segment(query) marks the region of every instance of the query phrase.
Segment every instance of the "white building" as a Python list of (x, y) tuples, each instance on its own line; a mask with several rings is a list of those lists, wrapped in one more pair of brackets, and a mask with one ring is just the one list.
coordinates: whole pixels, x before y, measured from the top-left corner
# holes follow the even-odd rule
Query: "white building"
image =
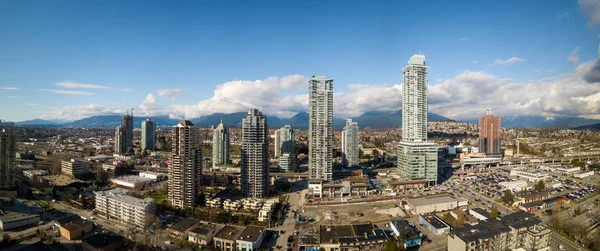
[(529, 187), (528, 182), (524, 180), (516, 180), (518, 181), (501, 182), (497, 183), (505, 189), (508, 189), (514, 191), (520, 191)]
[(294, 169), (295, 165), (295, 161), (294, 154), (292, 153), (284, 153), (279, 156), (278, 162), (278, 166), (281, 172), (282, 171), (288, 171)]
[(594, 174), (594, 171), (592, 171), (582, 172), (584, 171), (573, 174), (574, 177), (579, 178), (585, 178), (591, 176), (595, 175)]
[(536, 182), (540, 180), (544, 180), (548, 178), (550, 176), (549, 175), (541, 170), (537, 169), (517, 168), (511, 170), (510, 175), (513, 176), (519, 177), (519, 178), (527, 180), (531, 182)]
[(131, 175), (122, 175), (124, 176), (115, 177), (110, 179), (110, 183), (111, 182), (120, 186), (134, 189), (138, 189), (143, 187), (145, 185), (150, 183), (154, 181), (153, 179), (139, 176)]
[(359, 165), (359, 141), (358, 137), (359, 133), (359, 128), (356, 122), (352, 122), (352, 119), (347, 119), (346, 124), (342, 132), (341, 141), (342, 139), (341, 148), (342, 146), (342, 151), (343, 165), (346, 167), (350, 167)]
[(309, 138), (309, 165), (308, 169), (309, 173), (309, 179), (319, 179), (327, 181), (332, 180), (333, 173), (332, 169), (333, 159), (333, 121), (333, 79), (327, 79), (323, 76), (313, 76), (309, 83), (309, 130), (308, 134)]
[(235, 241), (236, 250), (245, 251), (254, 251), (259, 249), (263, 241), (265, 236), (266, 228), (259, 226), (253, 226), (251, 225), (246, 227)]
[(66, 175), (73, 177), (75, 177), (83, 175), (90, 173), (89, 164), (89, 163), (80, 160), (72, 159), (70, 160), (72, 161), (62, 161), (61, 164), (61, 172)]
[(153, 181), (159, 181), (164, 180), (168, 178), (168, 174), (164, 173), (150, 172), (139, 172), (139, 177), (147, 178), (152, 180)]
[(95, 201), (95, 209), (99, 215), (108, 219), (114, 219), (128, 225), (144, 228), (152, 223), (150, 217), (155, 211), (156, 207), (153, 199), (149, 198), (144, 199), (140, 199), (127, 195), (123, 189), (114, 189), (113, 190), (99, 191), (94, 192), (96, 196)]
[(23, 171), (23, 175), (31, 179), (32, 179), (37, 176), (41, 176), (48, 175), (48, 172), (45, 170), (25, 170), (27, 171)]
[(289, 124), (284, 126), (275, 132), (275, 156), (280, 158), (278, 160), (278, 165), (280, 169), (286, 171), (294, 169), (295, 165), (295, 144), (294, 131)]
[(398, 169), (401, 176), (411, 179), (424, 179), (435, 185), (437, 182), (438, 173), (437, 152), (437, 148), (434, 143), (427, 141), (427, 113), (428, 109), (427, 98), (427, 68), (424, 55), (413, 55), (409, 60), (407, 66), (403, 67), (402, 102), (402, 140), (399, 144), (398, 149)]

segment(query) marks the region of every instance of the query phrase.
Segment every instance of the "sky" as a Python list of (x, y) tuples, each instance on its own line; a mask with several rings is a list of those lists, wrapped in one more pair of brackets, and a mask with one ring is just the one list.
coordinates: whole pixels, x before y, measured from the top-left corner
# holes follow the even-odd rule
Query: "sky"
[(118, 1), (16, 1), (0, 0), (0, 119), (14, 121), (33, 119), (74, 120), (96, 115), (123, 114), (133, 109), (136, 116), (166, 116), (189, 119), (217, 112), (230, 113), (257, 108), (270, 115), (289, 117), (308, 108), (308, 81), (313, 74), (334, 79), (334, 117), (356, 117), (367, 111), (392, 111), (401, 109), (401, 89), (402, 69), (413, 54), (423, 53), (429, 66), (428, 79), (429, 110), (453, 119), (473, 118), (483, 114), (488, 106), (499, 116), (533, 115), (546, 117), (565, 116), (600, 118), (600, 0), (462, 1)]

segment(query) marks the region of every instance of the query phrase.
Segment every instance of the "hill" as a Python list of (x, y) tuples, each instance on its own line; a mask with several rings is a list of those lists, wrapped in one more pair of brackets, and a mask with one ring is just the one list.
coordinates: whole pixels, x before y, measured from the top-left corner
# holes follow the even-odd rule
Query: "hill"
[[(399, 127), (402, 125), (402, 110), (390, 112), (366, 112), (358, 117), (352, 118), (353, 121), (357, 122), (359, 127), (362, 128), (380, 129), (384, 128)], [(434, 113), (428, 112), (428, 121), (446, 121), (450, 120), (450, 119), (438, 114)]]

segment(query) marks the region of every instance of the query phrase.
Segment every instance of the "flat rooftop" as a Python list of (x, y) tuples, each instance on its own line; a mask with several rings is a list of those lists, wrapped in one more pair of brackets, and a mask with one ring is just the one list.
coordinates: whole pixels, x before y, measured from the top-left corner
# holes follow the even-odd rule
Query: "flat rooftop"
[(219, 238), (229, 240), (235, 240), (238, 238), (245, 228), (244, 227), (230, 226), (225, 226), (218, 234), (213, 237), (215, 238)]
[(103, 248), (115, 242), (118, 242), (123, 241), (124, 237), (122, 236), (117, 235), (101, 234), (95, 234), (83, 240), (83, 242), (85, 242), (91, 246), (98, 249)]
[(118, 189), (107, 190), (103, 191), (95, 191), (96, 196), (100, 196), (107, 197), (110, 199), (114, 200), (130, 205), (143, 208), (147, 206), (148, 204), (153, 203), (154, 203), (154, 200), (150, 198), (141, 199), (137, 198), (127, 195), (125, 190), (116, 188)]
[(408, 199), (408, 202), (415, 206), (419, 206), (436, 204), (445, 203), (456, 202), (459, 200), (456, 198), (454, 198), (449, 195), (445, 194), (441, 195), (437, 195), (424, 197)]
[(193, 226), (200, 222), (198, 221), (200, 220), (189, 218), (185, 218), (169, 228), (169, 230), (180, 232), (184, 232), (191, 228)]
[(239, 241), (256, 242), (259, 238), (266, 228), (265, 227), (257, 226), (253, 226), (251, 225), (246, 227), (237, 239)]
[(430, 217), (424, 216), (423, 218), (436, 229), (440, 229), (445, 228), (450, 226), (447, 225), (442, 221), (436, 217), (434, 216), (428, 216)]

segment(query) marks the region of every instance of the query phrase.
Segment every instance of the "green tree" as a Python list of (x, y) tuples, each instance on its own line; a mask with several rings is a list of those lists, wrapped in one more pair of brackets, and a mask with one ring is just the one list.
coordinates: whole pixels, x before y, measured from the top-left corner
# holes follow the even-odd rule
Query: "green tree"
[(497, 209), (496, 205), (493, 205), (490, 212), (490, 217), (494, 219), (496, 219), (498, 216), (499, 212), (498, 211), (498, 207)]
[(504, 191), (504, 196), (503, 194), (502, 200), (503, 202), (509, 205), (512, 205), (514, 202), (514, 197), (511, 191), (511, 190), (508, 189)]
[(206, 207), (206, 197), (204, 193), (203, 192), (202, 190), (201, 193), (199, 196), (199, 202), (200, 206), (204, 207), (205, 205)]
[(534, 189), (539, 192), (545, 191), (546, 189), (545, 184), (543, 180), (540, 180), (539, 182), (535, 184)]
[(108, 181), (108, 174), (101, 166), (97, 168), (96, 180), (98, 183), (99, 184), (106, 184)]
[(396, 243), (392, 238), (388, 238), (386, 242), (386, 244), (383, 250), (386, 251), (399, 251), (398, 245)]

